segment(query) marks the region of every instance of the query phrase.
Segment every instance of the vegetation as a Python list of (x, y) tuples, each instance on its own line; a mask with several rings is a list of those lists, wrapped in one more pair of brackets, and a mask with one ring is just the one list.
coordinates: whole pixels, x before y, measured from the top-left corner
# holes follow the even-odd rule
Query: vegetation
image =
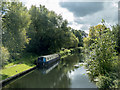
[(8, 61), (8, 64), (3, 67), (4, 68), (0, 70), (0, 75), (2, 76), (2, 80), (3, 80), (9, 77), (17, 74), (22, 72), (35, 66), (34, 61), (39, 57), (36, 55), (34, 55), (30, 53), (28, 55), (28, 53), (24, 55), (23, 56), (21, 59), (10, 63)]
[(78, 47), (76, 48), (67, 49), (63, 48), (57, 53), (60, 53), (61, 58), (64, 58), (68, 56), (69, 55), (77, 54), (81, 52), (82, 51), (81, 47)]
[(54, 11), (50, 11), (44, 6), (40, 5), (39, 7), (32, 5), (30, 9), (29, 10), (20, 2), (3, 2), (2, 7), (2, 45), (0, 45), (1, 51), (2, 52), (0, 55), (1, 56), (0, 60), (3, 64), (0, 64), (3, 68), (0, 73), (3, 77), (2, 79), (9, 77), (21, 72), (34, 66), (34, 60), (35, 60), (41, 55), (49, 54), (59, 52), (63, 58), (67, 56), (77, 52), (80, 53), (84, 50), (88, 55), (88, 60), (87, 58), (85, 62), (88, 64), (86, 66), (90, 72), (90, 76), (93, 80), (97, 77), (99, 81), (95, 84), (100, 88), (117, 88), (119, 87), (120, 79), (118, 78), (120, 62), (118, 59), (120, 51), (120, 29), (119, 31), (120, 26), (118, 25), (112, 26), (112, 29), (109, 28), (105, 26), (105, 22), (103, 19), (101, 24), (94, 26), (90, 27), (88, 37), (87, 36), (87, 35), (84, 31), (72, 29), (71, 27), (68, 27), (68, 21), (63, 19), (61, 15), (57, 15)]
[(25, 44), (27, 44), (29, 40), (27, 37), (26, 33), (28, 28), (28, 26), (30, 23), (30, 16), (27, 12), (26, 6), (25, 8), (22, 4), (23, 3), (10, 3), (8, 7), (7, 6), (7, 11), (3, 13), (5, 13), (5, 15), (3, 15), (2, 20), (3, 21), (2, 26), (2, 42), (5, 47), (7, 47), (9, 52), (10, 52), (11, 56), (12, 57), (16, 58), (18, 53), (22, 52), (25, 47)]
[[(118, 67), (120, 64), (120, 62), (118, 60), (118, 53), (119, 49), (118, 49), (120, 46), (116, 43), (120, 40), (119, 39), (117, 35), (119, 28), (118, 30), (118, 25), (112, 27), (114, 28), (111, 30), (105, 26), (105, 22), (101, 22), (103, 23), (96, 26), (91, 27), (89, 31), (89, 34), (87, 38), (84, 38), (84, 42), (86, 51), (89, 55), (88, 60), (86, 60), (87, 64), (86, 66), (89, 70), (91, 72), (90, 75), (93, 79), (96, 78), (98, 78), (99, 81), (96, 83), (99, 88), (118, 88), (118, 72), (119, 68)], [(117, 50), (116, 48), (117, 46)]]
[[(82, 38), (85, 37), (86, 37), (86, 33), (84, 31), (78, 30), (80, 31), (75, 30), (70, 27), (68, 27), (68, 21), (63, 19), (61, 15), (57, 15), (54, 11), (50, 11), (44, 6), (40, 5), (39, 7), (34, 6), (33, 4), (29, 10), (21, 3), (23, 2), (3, 2), (2, 5), (2, 44), (1, 49), (2, 47), (2, 52), (0, 61), (2, 61), (2, 63), (0, 66), (4, 67), (3, 68), (1, 74), (7, 76), (7, 77), (2, 78), (4, 79), (10, 76), (25, 70), (34, 66), (34, 60), (37, 59), (38, 56), (43, 55), (59, 52), (64, 55), (66, 55), (72, 52), (74, 52), (74, 48), (76, 48), (79, 46), (83, 46), (83, 42)], [(62, 48), (65, 48), (64, 52), (63, 50), (62, 52)], [(18, 72), (14, 71), (17, 70), (15, 68), (19, 69), (16, 71)], [(22, 69), (19, 71), (20, 67)]]
[(2, 59), (0, 64), (3, 68), (4, 64), (5, 63), (6, 63), (10, 56), (10, 54), (7, 49), (8, 48), (2, 47), (0, 47), (1, 48), (1, 52), (0, 56)]
[(78, 47), (78, 43), (80, 43), (82, 41), (80, 37), (79, 41), (78, 39), (73, 33), (71, 30), (73, 30), (69, 27), (67, 27), (68, 23), (67, 20), (63, 20), (62, 16), (61, 15), (57, 15), (55, 12), (51, 11), (50, 11), (46, 8), (45, 7), (40, 5), (40, 7), (32, 6), (29, 11), (29, 13), (31, 17), (31, 22), (28, 33), (28, 37), (31, 39), (28, 45), (27, 46), (26, 51), (29, 52), (35, 53), (38, 54), (48, 54), (57, 52), (62, 48), (73, 48)]
[(18, 64), (20, 65), (16, 65), (14, 66), (9, 68), (9, 67), (5, 69), (1, 70), (2, 74), (2, 80), (3, 80), (9, 77), (17, 74), (29, 69), (33, 67), (31, 67), (25, 64)]

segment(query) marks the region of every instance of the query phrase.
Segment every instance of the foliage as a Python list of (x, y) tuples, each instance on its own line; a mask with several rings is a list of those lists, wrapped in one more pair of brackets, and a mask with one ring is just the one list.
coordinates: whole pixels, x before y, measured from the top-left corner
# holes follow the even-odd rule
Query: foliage
[(11, 63), (9, 63), (6, 65), (4, 65), (4, 68), (0, 70), (0, 75), (1, 73), (2, 77), (3, 80), (7, 78), (22, 72), (23, 71), (24, 71), (31, 68), (35, 66), (34, 61), (38, 59), (36, 58), (40, 57), (36, 55), (31, 53), (27, 53), (21, 56), (23, 57), (19, 60), (15, 61)]
[[(111, 87), (111, 83), (108, 81), (111, 80), (113, 86), (114, 86), (113, 82), (114, 80), (110, 78), (110, 73), (116, 73), (116, 76), (115, 76), (117, 79), (118, 70), (117, 72), (118, 68), (118, 52), (115, 50), (116, 46), (116, 36), (117, 36), (114, 32), (114, 30), (110, 30), (110, 28), (107, 28), (104, 24), (103, 19), (102, 21), (102, 25), (98, 24), (100, 25), (90, 27), (89, 34), (87, 38), (84, 38), (84, 42), (86, 47), (85, 47), (89, 53), (89, 59), (87, 59), (87, 67), (91, 73), (91, 75), (94, 79), (97, 75), (100, 79), (100, 80), (97, 85), (102, 88)], [(107, 74), (107, 78), (106, 76)], [(104, 80), (106, 81), (103, 81)]]
[(79, 42), (77, 37), (69, 30), (72, 28), (68, 27), (67, 26), (68, 23), (67, 20), (63, 20), (62, 16), (61, 15), (57, 15), (55, 12), (51, 11), (50, 11), (46, 8), (45, 7), (45, 6), (40, 5), (40, 7), (32, 6), (31, 7), (29, 11), (29, 13), (31, 16), (31, 23), (30, 25), (28, 34), (29, 38), (31, 38), (29, 45), (28, 44), (26, 50), (29, 52), (40, 54), (45, 54), (54, 53), (60, 50), (60, 49), (64, 47), (65, 48), (77, 47)]
[[(29, 10), (22, 4), (23, 3), (18, 1), (16, 2), (9, 2), (9, 1), (3, 3), (1, 8), (2, 18), (2, 45), (3, 43), (2, 50), (3, 50), (1, 56), (2, 54), (3, 59), (2, 60), (4, 61), (9, 60), (7, 61), (11, 64), (7, 64), (12, 68), (8, 69), (8, 68), (4, 71), (3, 69), (4, 78), (5, 78), (18, 73), (25, 69), (26, 68), (32, 67), (32, 66), (34, 62), (35, 58), (30, 55), (26, 56), (29, 53), (35, 54), (37, 59), (38, 55), (42, 55), (47, 54), (59, 52), (64, 55), (69, 55), (72, 53), (81, 51), (79, 50), (81, 49), (76, 47), (81, 46), (83, 46), (83, 37), (85, 37), (88, 35), (83, 31), (72, 31), (75, 30), (70, 27), (68, 27), (68, 21), (63, 19), (61, 15), (57, 15), (54, 11), (49, 11), (46, 7), (41, 5), (38, 7), (37, 7), (33, 5), (31, 7)], [(15, 68), (19, 70), (18, 72), (15, 72)], [(62, 51), (59, 51), (63, 48), (67, 48)], [(5, 69), (7, 66), (7, 65), (5, 65)], [(68, 49), (73, 48), (70, 50)], [(21, 70), (20, 69), (21, 66)]]
[(114, 39), (112, 40), (116, 41), (116, 49), (120, 54), (120, 25), (114, 25), (116, 26), (112, 26), (112, 34), (114, 35)]
[(5, 62), (7, 62), (9, 60), (10, 54), (8, 50), (6, 49), (8, 48), (6, 48), (2, 46), (1, 48), (0, 46), (1, 50), (0, 53), (1, 51), (0, 58), (1, 56), (0, 60), (1, 64), (0, 62), (0, 66), (4, 66)]
[(30, 21), (30, 16), (27, 12), (26, 6), (25, 8), (22, 4), (23, 3), (15, 2), (13, 2), (9, 3), (9, 4), (7, 8), (7, 11), (3, 13), (6, 15), (3, 15), (2, 20), (3, 23), (2, 24), (3, 33), (2, 34), (2, 42), (5, 47), (7, 47), (11, 55), (13, 55), (14, 58), (16, 55), (16, 53), (20, 53), (25, 47), (25, 44), (29, 43), (29, 40), (27, 36), (26, 36), (28, 25), (29, 27)]
[(62, 56), (67, 55), (71, 53), (71, 50), (65, 49), (60, 51), (60, 56)]
[(68, 21), (63, 19), (61, 15), (57, 15), (54, 11), (49, 11), (46, 7), (41, 5), (38, 7), (32, 5), (30, 9), (28, 11), (27, 8), (20, 2), (4, 2), (6, 3), (2, 4), (2, 29), (3, 31), (2, 36), (3, 36), (2, 40), (3, 46), (7, 47), (9, 52), (10, 52), (11, 59), (18, 60), (21, 53), (24, 51), (38, 54), (39, 55), (48, 54), (57, 52), (63, 48), (75, 48), (79, 46), (82, 46), (83, 41), (82, 40), (86, 35), (86, 33), (82, 31), (75, 31), (75, 34), (72, 28), (67, 26), (68, 25)]
[(101, 75), (97, 78), (99, 78), (99, 81), (95, 84), (99, 87), (97, 88), (110, 88), (111, 86), (109, 85), (113, 82), (112, 81), (110, 77), (102, 76)]
[(78, 30), (76, 30), (72, 29), (73, 34), (77, 37), (79, 41), (78, 46), (78, 47), (82, 46), (83, 48), (83, 38), (86, 37), (87, 37), (87, 35), (84, 31)]
[(69, 55), (77, 54), (81, 53), (82, 49), (81, 47), (79, 47), (75, 48), (67, 49), (63, 48), (59, 51), (61, 58), (64, 58), (68, 56)]

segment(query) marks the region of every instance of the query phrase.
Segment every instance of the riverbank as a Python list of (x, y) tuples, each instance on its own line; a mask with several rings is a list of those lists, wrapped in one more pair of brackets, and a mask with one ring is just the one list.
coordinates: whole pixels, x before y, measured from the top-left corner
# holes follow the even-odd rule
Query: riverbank
[[(38, 55), (34, 55), (29, 53), (25, 55), (21, 58), (21, 59), (8, 64), (4, 66), (5, 67), (1, 69), (0, 72), (0, 76), (2, 77), (1, 80), (4, 80), (18, 74), (23, 72), (31, 68), (35, 67), (34, 61), (38, 59), (36, 58), (40, 57)], [(61, 58), (65, 58), (65, 57), (73, 55), (74, 53), (78, 53), (79, 52), (80, 54), (81, 50), (81, 47), (77, 47), (79, 48), (65, 49), (63, 49), (58, 52), (60, 54)]]
[(2, 88), (3, 87), (8, 84), (12, 81), (28, 73), (34, 70), (35, 68), (36, 70), (36, 66), (35, 66), (31, 68), (19, 73), (14, 75), (10, 77), (5, 79), (5, 80), (0, 81), (0, 84), (2, 84)]
[[(18, 79), (13, 81), (13, 82), (8, 84), (4, 87), (3, 88), (3, 89), (10, 88), (96, 88), (95, 84), (91, 82), (90, 81), (90, 80), (87, 74), (86, 75), (86, 71), (84, 67), (82, 66), (81, 65), (83, 65), (83, 62), (82, 63), (79, 61), (84, 61), (81, 59), (83, 59), (82, 56), (77, 55), (79, 54), (75, 54), (71, 56), (69, 56), (60, 61), (58, 65), (49, 72), (47, 74), (43, 73), (46, 72), (46, 69), (42, 70), (40, 69), (36, 69), (19, 78)], [(80, 66), (79, 68), (76, 68), (73, 66), (77, 64), (80, 64)]]
[(34, 61), (39, 57), (36, 55), (34, 55), (29, 53), (25, 55), (21, 58), (21, 59), (8, 64), (4, 66), (5, 67), (1, 69), (0, 72), (1, 80), (5, 80), (5, 79), (20, 73), (29, 69), (35, 67)]

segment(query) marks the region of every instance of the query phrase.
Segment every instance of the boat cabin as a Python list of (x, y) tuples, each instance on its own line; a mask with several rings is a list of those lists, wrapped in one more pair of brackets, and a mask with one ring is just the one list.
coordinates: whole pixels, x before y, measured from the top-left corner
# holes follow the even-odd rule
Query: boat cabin
[(54, 54), (50, 55), (42, 56), (38, 58), (38, 62), (47, 62), (51, 60), (55, 59), (59, 57), (59, 54)]

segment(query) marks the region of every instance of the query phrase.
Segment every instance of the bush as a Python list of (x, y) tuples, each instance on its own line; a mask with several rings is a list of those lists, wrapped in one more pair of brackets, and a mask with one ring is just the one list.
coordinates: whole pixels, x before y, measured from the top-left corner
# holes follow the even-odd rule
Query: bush
[(6, 50), (8, 49), (2, 46), (1, 49), (1, 51), (0, 58), (1, 56), (0, 61), (1, 62), (0, 65), (1, 66), (3, 67), (4, 65), (8, 60), (10, 56), (10, 54), (8, 50)]
[(77, 47), (76, 49), (75, 47), (75, 52), (77, 53), (81, 53), (81, 47)]
[(110, 88), (112, 85), (112, 79), (109, 77), (99, 75), (98, 77), (99, 81), (95, 84), (99, 87), (97, 88)]
[(71, 54), (75, 53), (75, 50), (74, 49), (70, 49), (71, 53)]
[(112, 88), (119, 88), (120, 87), (119, 84), (120, 86), (120, 81), (118, 80), (114, 80), (113, 82), (114, 86), (113, 84)]
[(67, 49), (62, 50), (60, 52), (61, 57), (62, 56), (66, 55), (71, 54), (71, 50)]

